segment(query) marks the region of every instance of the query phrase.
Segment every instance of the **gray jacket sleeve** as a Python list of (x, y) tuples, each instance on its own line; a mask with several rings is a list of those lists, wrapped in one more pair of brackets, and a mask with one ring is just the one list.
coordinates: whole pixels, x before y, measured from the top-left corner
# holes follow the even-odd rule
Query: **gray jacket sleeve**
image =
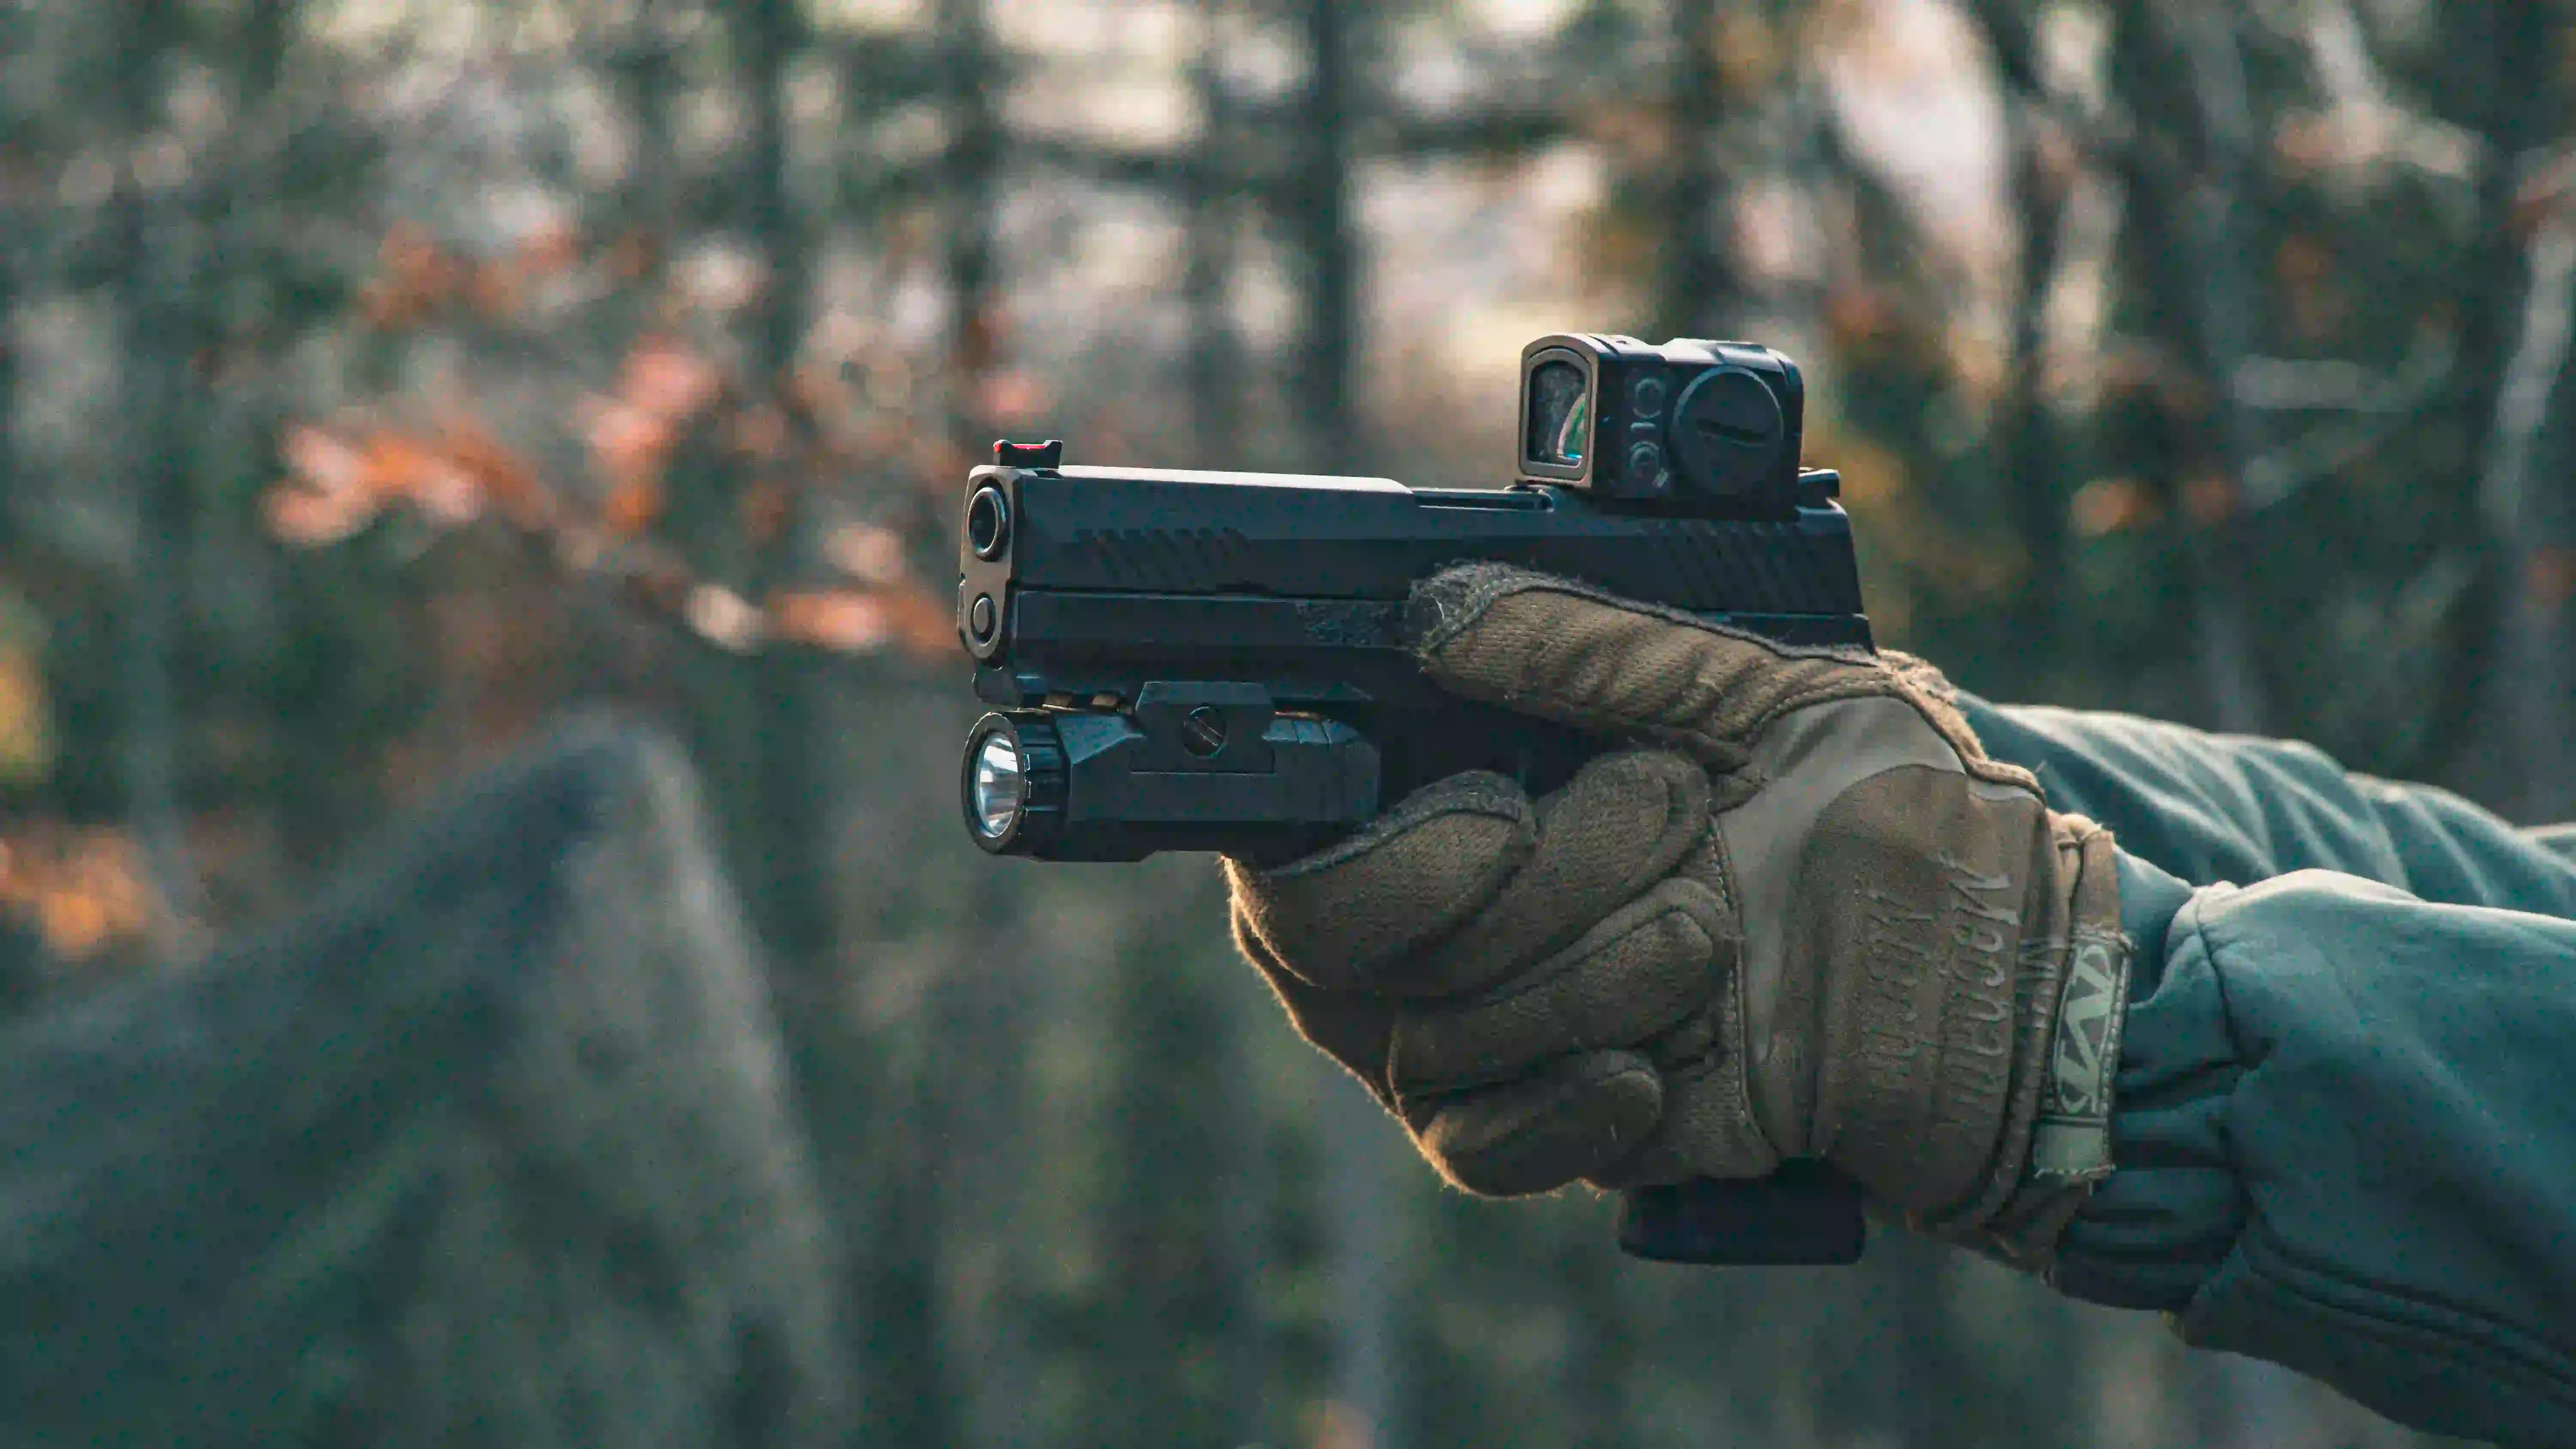
[(2414, 1427), (2517, 1444), (2576, 1443), (2576, 827), (2522, 832), (2446, 792), (2353, 776), (2308, 746), (2214, 736), (2127, 717), (1969, 703), (1970, 716), (1992, 753), (2038, 771), (2055, 806), (2099, 819), (2120, 839), (2124, 925), (2137, 950), (2113, 1122), (2116, 1169), (2067, 1233), (2056, 1280), (2065, 1292), (2100, 1303), (2168, 1311), (2188, 1342), (2280, 1361)]

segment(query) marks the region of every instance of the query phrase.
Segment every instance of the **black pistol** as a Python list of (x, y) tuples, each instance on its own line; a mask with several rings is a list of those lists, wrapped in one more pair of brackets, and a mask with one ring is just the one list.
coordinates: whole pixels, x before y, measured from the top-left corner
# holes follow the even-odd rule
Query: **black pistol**
[[(1454, 563), (1509, 562), (1798, 644), (1872, 645), (1836, 473), (1800, 468), (1804, 390), (1795, 363), (1769, 347), (1733, 342), (1556, 334), (1522, 352), (1518, 480), (1505, 489), (1414, 489), (1389, 479), (1065, 466), (1060, 443), (997, 444), (994, 464), (972, 470), (963, 511), (957, 621), (987, 713), (968, 738), (960, 787), (967, 829), (986, 852), (1064, 861), (1130, 861), (1171, 849), (1289, 860), (1346, 834), (1416, 788), (1464, 770), (1493, 770), (1543, 794), (1606, 746), (1597, 736), (1448, 696), (1424, 679), (1408, 649), (1407, 600), (1412, 584)], [(1657, 1260), (1725, 1264), (1847, 1264), (1860, 1256), (1864, 1233), (1858, 1189), (1820, 1162), (1793, 1162), (1762, 1182), (1698, 1181), (1628, 1193), (1619, 1236), (1628, 1252)]]

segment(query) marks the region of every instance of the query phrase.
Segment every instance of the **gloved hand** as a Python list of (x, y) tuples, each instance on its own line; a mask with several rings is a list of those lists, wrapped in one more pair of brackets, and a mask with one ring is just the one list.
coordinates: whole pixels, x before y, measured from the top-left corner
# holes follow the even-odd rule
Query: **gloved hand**
[(1986, 757), (1936, 672), (1917, 660), (1850, 649), (1791, 648), (1521, 570), (1481, 564), (1447, 571), (1417, 588), (1409, 617), (1422, 667), (1448, 691), (1599, 732), (1608, 752), (1540, 800), (1495, 775), (1464, 774), (1417, 791), (1346, 842), (1276, 869), (1227, 861), (1238, 945), (1271, 981), (1302, 1033), (1367, 1083), (1450, 1180), (1480, 1195), (1541, 1193), (1577, 1180), (1621, 1188), (1699, 1176), (1760, 1177), (1790, 1156), (1827, 1159), (1922, 1229), (2038, 1267), (2091, 1182), (2108, 1173), (2108, 1096), (2127, 970), (2109, 834), (2085, 819), (2048, 812), (2032, 776)]

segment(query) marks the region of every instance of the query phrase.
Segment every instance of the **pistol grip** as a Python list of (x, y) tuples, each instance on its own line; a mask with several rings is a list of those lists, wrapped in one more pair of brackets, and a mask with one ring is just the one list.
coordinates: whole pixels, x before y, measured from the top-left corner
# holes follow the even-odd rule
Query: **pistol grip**
[(1861, 1192), (1848, 1178), (1822, 1161), (1785, 1161), (1771, 1177), (1758, 1180), (1698, 1179), (1626, 1192), (1619, 1228), (1619, 1245), (1628, 1254), (1653, 1261), (1716, 1266), (1846, 1265), (1861, 1259), (1866, 1235)]

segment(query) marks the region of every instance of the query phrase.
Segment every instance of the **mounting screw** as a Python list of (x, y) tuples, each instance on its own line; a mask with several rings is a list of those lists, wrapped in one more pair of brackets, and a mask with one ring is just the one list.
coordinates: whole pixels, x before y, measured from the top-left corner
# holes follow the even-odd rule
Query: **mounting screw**
[(1227, 722), (1222, 712), (1212, 706), (1201, 706), (1190, 711), (1183, 719), (1181, 731), (1184, 745), (1195, 757), (1208, 758), (1225, 749), (1228, 737)]

